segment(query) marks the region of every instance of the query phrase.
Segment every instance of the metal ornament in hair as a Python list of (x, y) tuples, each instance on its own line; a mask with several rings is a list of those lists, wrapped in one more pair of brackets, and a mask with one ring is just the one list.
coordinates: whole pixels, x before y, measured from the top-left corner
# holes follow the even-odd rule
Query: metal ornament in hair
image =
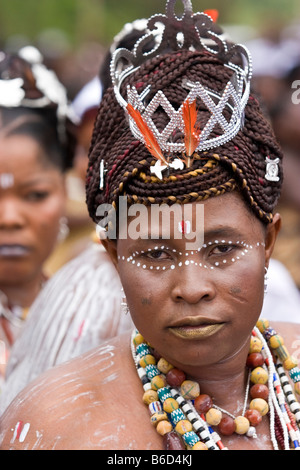
[[(186, 152), (185, 141), (172, 143), (172, 136), (175, 131), (185, 133), (184, 106), (188, 103), (193, 104), (198, 98), (204, 103), (210, 113), (210, 117), (201, 132), (198, 144), (194, 150), (199, 152), (218, 147), (233, 139), (243, 126), (244, 118), (244, 111), (250, 95), (250, 82), (252, 75), (252, 63), (250, 53), (243, 45), (233, 45), (229, 46), (223, 35), (218, 34), (213, 31), (213, 19), (205, 13), (193, 13), (191, 0), (181, 0), (184, 10), (182, 17), (177, 17), (175, 11), (176, 0), (168, 0), (166, 6), (166, 15), (154, 15), (148, 21), (147, 28), (148, 32), (136, 44), (132, 52), (122, 48), (115, 51), (111, 64), (111, 75), (116, 97), (120, 105), (127, 111), (129, 106), (134, 108), (154, 137), (156, 143), (165, 154), (181, 154)], [(126, 99), (121, 92), (121, 87), (125, 79), (136, 71), (145, 62), (167, 51), (179, 51), (188, 50), (206, 51), (220, 60), (228, 68), (234, 72), (221, 94), (209, 89), (198, 82), (185, 81), (182, 85), (187, 91), (187, 96), (179, 109), (175, 109), (160, 89), (148, 104), (144, 103), (151, 90), (150, 86), (146, 87), (140, 94), (134, 86), (128, 86)], [(159, 107), (163, 108), (169, 118), (169, 124), (160, 132), (157, 128), (152, 118)], [(146, 145), (145, 137), (135, 119), (129, 114), (129, 123), (131, 131), (136, 138)], [(161, 173), (167, 168), (162, 168), (162, 162), (158, 160), (156, 164), (150, 171), (161, 178)], [(144, 52), (144, 46), (155, 38), (156, 44), (151, 52)], [(220, 126), (223, 132), (215, 138), (211, 134), (216, 125)], [(229, 121), (225, 118), (223, 113), (225, 109), (229, 112)], [(164, 167), (173, 167), (174, 161), (167, 164), (163, 163)], [(178, 167), (178, 158), (175, 158), (175, 166)]]

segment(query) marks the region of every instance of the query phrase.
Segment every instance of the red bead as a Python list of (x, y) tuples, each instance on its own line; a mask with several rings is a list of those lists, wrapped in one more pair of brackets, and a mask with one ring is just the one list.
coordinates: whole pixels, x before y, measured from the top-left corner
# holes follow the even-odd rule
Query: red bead
[(196, 410), (200, 415), (202, 414), (206, 414), (213, 406), (213, 402), (210, 396), (203, 394), (197, 397), (194, 402), (194, 406)]
[(259, 425), (262, 420), (262, 415), (257, 410), (253, 409), (254, 410), (247, 410), (246, 414), (245, 412), (245, 417), (249, 420), (250, 424), (255, 427)]
[(254, 384), (250, 389), (250, 395), (252, 399), (259, 398), (263, 398), (261, 399), (267, 400), (269, 395), (269, 390), (267, 386), (262, 384)]
[(251, 368), (261, 367), (264, 363), (264, 359), (261, 353), (252, 353), (248, 355), (247, 361), (246, 363), (247, 367)]
[(235, 432), (236, 426), (234, 419), (229, 416), (224, 416), (221, 421), (219, 425), (218, 424), (218, 429), (219, 433), (225, 436), (229, 436), (233, 434)]
[(173, 368), (167, 373), (166, 378), (168, 384), (172, 387), (180, 387), (181, 384), (185, 381), (186, 377), (185, 373), (179, 369)]
[(176, 432), (172, 431), (164, 435), (163, 440), (163, 444), (164, 450), (185, 450), (185, 445), (183, 441), (179, 435)]

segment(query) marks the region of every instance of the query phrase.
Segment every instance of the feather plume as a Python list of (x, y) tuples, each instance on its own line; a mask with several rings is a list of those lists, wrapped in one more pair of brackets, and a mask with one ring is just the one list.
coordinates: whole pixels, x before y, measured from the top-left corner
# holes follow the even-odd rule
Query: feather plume
[(135, 122), (139, 130), (143, 136), (145, 140), (145, 144), (150, 153), (158, 160), (167, 165), (167, 163), (163, 155), (159, 145), (153, 133), (146, 123), (143, 119), (139, 111), (134, 108), (131, 104), (127, 104), (127, 111), (129, 115)]
[(201, 132), (199, 128), (196, 123), (197, 119), (197, 115), (196, 100), (191, 103), (188, 100), (183, 103), (183, 113), (185, 141), (186, 153), (188, 157), (191, 157), (200, 143), (200, 138)]

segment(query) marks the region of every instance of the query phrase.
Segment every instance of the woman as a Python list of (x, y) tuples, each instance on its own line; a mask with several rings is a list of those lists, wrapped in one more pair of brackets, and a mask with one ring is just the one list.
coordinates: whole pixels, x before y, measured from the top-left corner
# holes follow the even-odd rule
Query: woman
[[(280, 224), (280, 216), (273, 213), (280, 192), (281, 172), (281, 154), (269, 125), (263, 116), (253, 95), (247, 100), (249, 69), (238, 56), (237, 67), (231, 62), (232, 54), (225, 55), (224, 42), (220, 35), (211, 34), (212, 22), (207, 15), (193, 14), (190, 2), (184, 1), (185, 16), (177, 18), (174, 13), (174, 1), (168, 1), (166, 14), (150, 20), (150, 30), (158, 19), (166, 28), (161, 44), (145, 58), (138, 46), (133, 56), (119, 50), (113, 58), (114, 86), (104, 95), (93, 134), (87, 183), (87, 203), (91, 215), (104, 228), (103, 242), (120, 275), (133, 321), (138, 331), (118, 337), (74, 361), (51, 370), (23, 391), (2, 416), (2, 449), (90, 449), (125, 450), (220, 449), (266, 449), (298, 446), (299, 430), (284, 402), (279, 405), (273, 393), (273, 378), (276, 371), (267, 340), (285, 362), (295, 380), (299, 371), (282, 346), (283, 339), (262, 320), (259, 325), (266, 338), (255, 327), (262, 307), (267, 269)], [(284, 336), (287, 349), (291, 348), (298, 335), (294, 325), (280, 324), (280, 331)], [(288, 403), (299, 422), (299, 409), (280, 366), (276, 364), (288, 395)], [(194, 103), (186, 100), (190, 92), (197, 94), (196, 123)], [(221, 103), (226, 103), (224, 113), (230, 125), (226, 126), (220, 111)], [(266, 167), (266, 155), (273, 160), (274, 168)], [(215, 122), (212, 133), (207, 132), (212, 116)], [(280, 382), (276, 379), (276, 388), (282, 401)], [(184, 118), (182, 103), (187, 103), (188, 111)], [(247, 58), (247, 51), (238, 47), (237, 51)], [(135, 100), (136, 106), (128, 107), (127, 100)], [(126, 57), (124, 75), (120, 66)], [(288, 430), (284, 421), (292, 420)], [(174, 45), (174, 30), (179, 43)], [(158, 208), (164, 210), (156, 218)], [(128, 60), (134, 63), (128, 70)], [(243, 87), (238, 80), (243, 75)], [(203, 40), (199, 42), (199, 29)], [(199, 140), (199, 124), (202, 134)]]
[[(36, 49), (25, 49), (15, 56), (3, 56), (0, 65), (1, 80), (0, 111), (0, 286), (2, 365), (5, 365), (9, 350), (21, 330), (29, 308), (39, 293), (47, 277), (44, 265), (64, 231), (65, 197), (64, 172), (67, 162), (68, 135), (66, 129), (66, 98), (64, 90), (53, 74), (44, 67)], [(33, 63), (24, 59), (29, 53)]]

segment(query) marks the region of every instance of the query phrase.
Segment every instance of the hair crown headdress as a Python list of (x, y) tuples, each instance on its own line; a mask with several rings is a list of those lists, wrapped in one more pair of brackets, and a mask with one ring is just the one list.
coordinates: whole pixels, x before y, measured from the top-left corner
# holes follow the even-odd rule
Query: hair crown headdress
[[(195, 152), (199, 152), (218, 147), (233, 139), (243, 126), (244, 118), (244, 111), (250, 95), (250, 82), (252, 74), (252, 64), (250, 54), (244, 46), (237, 44), (228, 44), (223, 35), (215, 32), (214, 23), (210, 15), (205, 13), (193, 13), (191, 0), (181, 0), (184, 10), (182, 17), (178, 17), (175, 12), (176, 0), (168, 0), (166, 4), (166, 15), (158, 14), (151, 17), (148, 21), (146, 34), (137, 42), (132, 52), (123, 48), (115, 51), (111, 64), (111, 75), (115, 93), (118, 102), (128, 114), (130, 128), (135, 138), (145, 144), (150, 152), (158, 160), (151, 171), (162, 180), (162, 172), (168, 167), (182, 170), (187, 160), (180, 159), (179, 155), (183, 153), (189, 157)], [(143, 63), (168, 51), (175, 52), (181, 50), (202, 51), (214, 56), (233, 72), (222, 93), (210, 89), (199, 81), (193, 82), (186, 80), (181, 84), (186, 90), (186, 98), (179, 108), (176, 110), (160, 89), (149, 102), (145, 101), (152, 88), (148, 84), (140, 94), (135, 86), (127, 86), (127, 97), (122, 95), (121, 88), (124, 80), (139, 69)], [(197, 126), (197, 115), (196, 100), (201, 100), (211, 115), (202, 129)], [(168, 116), (169, 122), (163, 130), (159, 130), (152, 119), (158, 107), (162, 107)], [(172, 136), (179, 130), (184, 137), (180, 141), (172, 142)], [(144, 52), (145, 46), (152, 40), (155, 44), (152, 50)], [(211, 134), (218, 125), (218, 135)]]

